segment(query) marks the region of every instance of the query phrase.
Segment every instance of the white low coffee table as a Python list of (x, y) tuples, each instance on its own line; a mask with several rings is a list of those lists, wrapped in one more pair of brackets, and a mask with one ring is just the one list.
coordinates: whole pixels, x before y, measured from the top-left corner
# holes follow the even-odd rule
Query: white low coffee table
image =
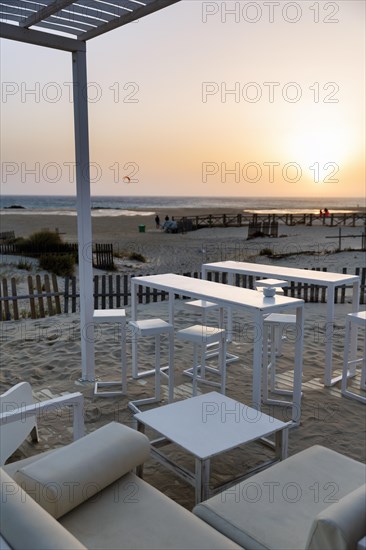
[[(196, 493), (196, 503), (206, 500), (211, 495), (234, 483), (239, 482), (238, 478), (225, 485), (210, 491), (209, 487), (211, 458), (244, 444), (261, 439), (274, 434), (274, 441), (271, 445), (275, 451), (275, 457), (240, 476), (240, 480), (274, 463), (287, 457), (287, 449), (288, 429), (292, 422), (285, 423), (216, 392), (209, 393), (136, 414), (138, 430), (144, 432), (146, 425), (164, 436), (151, 442), (151, 451), (154, 458), (194, 486)], [(162, 451), (160, 447), (171, 442), (177, 444), (195, 457), (195, 472), (193, 473), (173, 462)]]

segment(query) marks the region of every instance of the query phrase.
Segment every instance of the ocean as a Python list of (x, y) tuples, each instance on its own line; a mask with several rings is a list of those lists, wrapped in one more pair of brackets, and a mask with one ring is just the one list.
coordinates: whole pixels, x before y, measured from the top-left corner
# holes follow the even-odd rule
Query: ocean
[[(270, 197), (266, 198), (242, 197), (177, 197), (155, 196), (134, 196), (130, 197), (112, 196), (93, 196), (92, 201), (92, 216), (144, 216), (151, 215), (157, 212), (162, 213), (167, 209), (174, 208), (209, 209), (226, 208), (230, 210), (260, 213), (318, 213), (320, 208), (328, 208), (329, 211), (348, 212), (358, 209), (365, 209), (365, 197), (347, 199), (343, 198), (324, 199), (320, 198), (277, 198)], [(1, 195), (0, 200), (1, 214), (24, 213), (37, 211), (40, 215), (50, 213), (62, 215), (76, 215), (76, 196), (41, 196)]]

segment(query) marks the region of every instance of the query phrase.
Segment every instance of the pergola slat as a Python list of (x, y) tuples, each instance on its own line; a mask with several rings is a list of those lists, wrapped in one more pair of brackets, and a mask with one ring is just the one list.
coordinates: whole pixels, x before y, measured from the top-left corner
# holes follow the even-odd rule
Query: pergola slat
[(9, 14), (18, 15), (20, 19), (24, 18), (26, 14), (30, 14), (35, 13), (30, 10), (30, 9), (23, 7), (13, 6), (5, 4), (1, 6), (1, 10), (3, 14)]
[[(79, 6), (85, 6), (96, 9), (101, 15), (104, 11), (110, 14), (114, 17), (118, 17), (125, 14), (130, 12), (132, 9), (130, 3), (126, 1), (120, 4), (116, 5), (109, 3), (104, 3), (99, 0), (80, 0), (74, 5)], [(135, 9), (137, 7), (135, 4)]]
[(59, 11), (64, 7), (72, 5), (74, 2), (74, 0), (57, 0), (47, 6), (40, 9), (34, 14), (26, 19), (21, 25), (26, 28), (28, 28), (33, 25), (41, 21), (47, 19), (51, 15)]
[(82, 40), (88, 40), (111, 30), (115, 29), (119, 27), (137, 20), (145, 16), (165, 8), (176, 3), (181, 0), (152, 0), (150, 3), (143, 7), (140, 7), (129, 13), (113, 20), (105, 24), (100, 26), (96, 29), (87, 32), (83, 35)]
[(37, 24), (37, 28), (45, 28), (60, 32), (74, 35), (78, 37), (81, 37), (85, 32), (84, 30), (64, 25), (43, 21)]
[[(90, 7), (79, 6), (78, 4), (73, 4), (72, 9), (73, 17), (92, 19), (98, 19), (105, 22), (110, 20), (114, 18), (114, 15), (108, 13), (104, 11), (93, 9)], [(60, 12), (63, 16), (67, 16), (70, 10), (67, 8)]]
[(5, 20), (9, 20), (18, 22), (20, 21), (20, 17), (19, 16), (8, 13), (3, 12), (3, 8), (0, 8), (0, 18)]
[(0, 0), (0, 20), (5, 21), (16, 21), (21, 28), (44, 29), (49, 29), (56, 33), (68, 34), (80, 40), (88, 40), (118, 27), (134, 21), (180, 1), (181, 0), (38, 0)]
[(86, 46), (85, 42), (71, 38), (31, 29), (24, 29), (18, 25), (0, 22), (0, 36), (3, 38), (21, 42), (60, 50), (69, 52), (82, 51), (86, 51)]
[(98, 20), (92, 23), (86, 23), (78, 20), (72, 19), (72, 20), (62, 17), (56, 16), (52, 16), (42, 21), (44, 22), (61, 25), (63, 26), (64, 25), (71, 28), (75, 28), (87, 31), (93, 28), (97, 27)]

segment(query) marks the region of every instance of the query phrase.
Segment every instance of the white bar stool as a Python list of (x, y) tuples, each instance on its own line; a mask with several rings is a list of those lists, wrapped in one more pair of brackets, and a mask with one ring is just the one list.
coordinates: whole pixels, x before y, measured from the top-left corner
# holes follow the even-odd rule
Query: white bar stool
[[(105, 397), (110, 396), (122, 395), (127, 393), (127, 372), (126, 349), (126, 318), (125, 309), (105, 309), (103, 310), (94, 310), (93, 317), (93, 321), (95, 324), (106, 323), (116, 323), (120, 324), (121, 334), (121, 381), (108, 381), (104, 382), (100, 381), (95, 381), (94, 394)], [(99, 388), (116, 387), (114, 386), (121, 385), (121, 390), (107, 391), (99, 391)]]
[(267, 287), (272, 287), (276, 289), (276, 294), (283, 294), (283, 287), (287, 287), (288, 285), (288, 281), (268, 278), (269, 279), (259, 279), (253, 282), (256, 290), (260, 290)]
[[(205, 300), (192, 300), (184, 303), (185, 307), (195, 312), (198, 312), (202, 314), (202, 324), (206, 326), (207, 320), (207, 313), (212, 310), (216, 310), (220, 309), (219, 318), (219, 324), (220, 328), (223, 328), (223, 309), (216, 303)], [(205, 357), (206, 359), (214, 357), (219, 355), (219, 350), (217, 346), (217, 341), (207, 345), (205, 352)], [(237, 360), (239, 357), (226, 351), (226, 363), (228, 364)], [(186, 369), (185, 373), (192, 377), (193, 369)], [(210, 369), (208, 366), (207, 368), (209, 371)], [(200, 367), (198, 365), (198, 370)]]
[[(356, 376), (356, 367), (357, 363), (362, 363), (360, 389), (362, 391), (366, 390), (366, 311), (356, 313), (349, 313), (346, 318), (345, 335), (344, 362), (343, 367), (341, 391), (342, 395), (348, 397), (355, 399), (366, 404), (366, 396), (361, 395), (347, 388), (348, 378)], [(351, 324), (354, 323), (358, 327), (364, 327), (364, 344), (363, 357), (349, 361)]]
[[(221, 328), (212, 327), (201, 325), (194, 325), (178, 331), (175, 336), (182, 341), (188, 341), (193, 343), (193, 368), (185, 371), (185, 373), (193, 377), (192, 396), (196, 396), (197, 392), (197, 381), (220, 388), (220, 393), (225, 394), (226, 382), (226, 331)], [(219, 365), (217, 369), (210, 368), (206, 367), (206, 349), (208, 345), (214, 343), (219, 344)], [(217, 382), (205, 379), (206, 369), (220, 375), (221, 381)], [(201, 348), (201, 365), (198, 364), (198, 351), (199, 345)]]
[[(267, 288), (274, 288), (276, 294), (283, 294), (283, 287), (288, 286), (288, 281), (271, 278), (265, 279), (259, 279), (254, 282), (255, 288), (256, 290), (263, 291)], [(282, 345), (282, 341), (286, 339), (285, 335), (281, 334), (281, 331), (277, 329), (274, 331), (274, 335), (276, 350), (276, 354), (279, 355), (281, 354)], [(296, 323), (296, 318), (294, 315), (290, 317), (284, 313), (285, 316), (282, 323)], [(277, 327), (280, 327), (281, 321), (281, 314), (276, 314), (276, 317), (271, 319), (277, 324)], [(266, 319), (267, 319), (271, 316), (267, 316)], [(269, 323), (272, 321), (269, 319)]]
[[(269, 398), (269, 391), (274, 394), (285, 395), (292, 395), (294, 391), (278, 388), (276, 380), (276, 363), (278, 355), (280, 355), (282, 346), (282, 341), (286, 339), (285, 332), (288, 326), (296, 325), (296, 315), (291, 314), (271, 313), (264, 320), (263, 325), (264, 329), (263, 348), (264, 359), (263, 364), (264, 371), (263, 374), (263, 399), (265, 403), (276, 404), (285, 404), (289, 402)], [(303, 337), (303, 335), (297, 335), (297, 337)]]
[[(133, 332), (132, 337), (155, 336), (155, 368), (139, 372), (136, 370), (133, 374), (133, 379), (138, 379), (153, 375), (155, 376), (155, 396), (151, 398), (140, 399), (129, 402), (129, 408), (135, 412), (140, 412), (138, 406), (146, 404), (158, 403), (161, 399), (161, 389), (160, 378), (162, 374), (169, 379), (168, 396), (169, 402), (173, 401), (174, 397), (174, 329), (172, 325), (159, 318), (136, 321), (130, 321), (129, 324)], [(161, 337), (162, 334), (167, 334), (169, 339), (168, 350), (168, 366), (162, 367), (160, 359)], [(165, 371), (169, 371), (167, 375)]]

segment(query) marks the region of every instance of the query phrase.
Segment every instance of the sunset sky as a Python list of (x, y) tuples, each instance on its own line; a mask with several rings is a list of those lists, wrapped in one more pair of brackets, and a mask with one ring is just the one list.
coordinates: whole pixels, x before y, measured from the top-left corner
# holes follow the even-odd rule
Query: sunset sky
[[(365, 197), (365, 5), (363, 1), (344, 0), (335, 2), (207, 2), (183, 1), (136, 22), (110, 32), (87, 43), (88, 59), (90, 152), (93, 195), (131, 195), (354, 197)], [(75, 195), (71, 54), (54, 50), (1, 40), (1, 151), (2, 169), (1, 190), (2, 194)]]

